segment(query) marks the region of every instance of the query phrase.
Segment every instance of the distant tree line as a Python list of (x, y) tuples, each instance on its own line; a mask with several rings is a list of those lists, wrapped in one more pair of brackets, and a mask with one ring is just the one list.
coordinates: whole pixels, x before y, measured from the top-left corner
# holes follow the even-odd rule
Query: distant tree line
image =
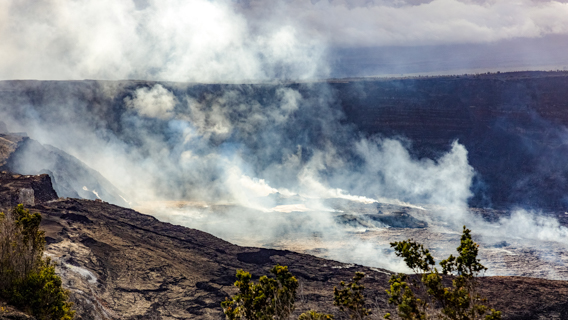
[[(388, 301), (396, 310), (395, 314), (387, 313), (382, 316), (387, 319), (416, 320), (438, 319), (445, 320), (501, 320), (501, 313), (486, 306), (487, 300), (478, 294), (476, 277), (486, 270), (477, 257), (479, 246), (472, 240), (471, 231), (464, 226), (457, 257), (452, 255), (440, 262), (441, 272), (435, 267), (436, 263), (428, 249), (411, 239), (404, 241), (390, 243), (398, 257), (403, 258), (407, 266), (414, 271), (417, 275), (393, 274), (389, 281), (390, 287), (387, 291)], [(277, 265), (271, 269), (272, 278), (263, 275), (256, 284), (252, 280), (251, 274), (242, 270), (237, 271), (235, 285), (240, 291), (230, 299), (226, 299), (221, 305), (228, 320), (278, 320), (289, 319), (295, 309), (296, 291), (299, 285), (298, 280), (289, 272), (287, 267)], [(365, 301), (364, 286), (359, 282), (365, 278), (365, 274), (357, 271), (352, 281), (346, 284), (342, 281), (339, 286), (334, 288), (334, 305), (338, 307), (343, 316), (357, 320), (369, 319), (374, 316), (370, 307)], [(299, 315), (298, 320), (317, 320), (334, 319), (334, 315), (311, 310)], [(445, 285), (451, 278), (451, 287)]]

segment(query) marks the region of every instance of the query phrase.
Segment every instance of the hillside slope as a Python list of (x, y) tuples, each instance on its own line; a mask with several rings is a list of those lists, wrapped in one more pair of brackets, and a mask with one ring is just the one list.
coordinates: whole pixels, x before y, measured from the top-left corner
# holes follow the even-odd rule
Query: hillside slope
[[(352, 277), (355, 271), (366, 272), (365, 283), (369, 301), (382, 308), (387, 308), (385, 291), (390, 275), (388, 271), (332, 261), (287, 251), (242, 247), (234, 245), (201, 231), (161, 222), (150, 216), (100, 201), (72, 199), (60, 199), (37, 203), (30, 210), (41, 212), (43, 217), (42, 226), (46, 231), (47, 253), (59, 262), (59, 272), (70, 291), (81, 319), (222, 319), (220, 302), (235, 292), (233, 285), (235, 270), (242, 269), (250, 271), (256, 278), (264, 274), (275, 264), (287, 265), (301, 283), (298, 306), (299, 310), (314, 308), (336, 313), (332, 305), (333, 286)], [(505, 319), (565, 318), (568, 314), (568, 282), (516, 277), (488, 277), (481, 280), (483, 293), (496, 303), (495, 307), (505, 312)], [(17, 191), (18, 187), (8, 188), (9, 182), (14, 179), (33, 181), (37, 177), (13, 176), (7, 173), (0, 177), (0, 184), (7, 187), (0, 190), (0, 195), (7, 190)], [(49, 184), (45, 184), (44, 189), (50, 189)]]
[(0, 170), (4, 170), (25, 175), (49, 174), (52, 180), (53, 186), (58, 195), (62, 197), (84, 198), (93, 200), (101, 199), (118, 205), (127, 206), (130, 205), (120, 196), (121, 192), (99, 173), (88, 166), (78, 159), (55, 147), (48, 145), (44, 145), (28, 137), (24, 134), (0, 133)]

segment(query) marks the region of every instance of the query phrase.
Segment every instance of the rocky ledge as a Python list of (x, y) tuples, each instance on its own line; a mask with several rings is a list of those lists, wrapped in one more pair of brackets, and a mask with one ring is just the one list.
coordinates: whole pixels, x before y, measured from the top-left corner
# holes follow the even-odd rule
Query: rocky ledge
[(46, 174), (38, 175), (26, 175), (14, 174), (4, 171), (0, 172), (0, 209), (7, 210), (21, 203), (27, 206), (31, 206), (47, 202), (58, 198), (57, 193), (53, 190), (50, 176)]

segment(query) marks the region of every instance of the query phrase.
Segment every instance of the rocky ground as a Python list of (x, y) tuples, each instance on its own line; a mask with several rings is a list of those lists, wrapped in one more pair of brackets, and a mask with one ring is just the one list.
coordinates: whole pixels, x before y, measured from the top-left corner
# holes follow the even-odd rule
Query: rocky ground
[[(455, 253), (455, 248), (459, 246), (462, 224), (450, 225), (440, 218), (439, 208), (430, 207), (418, 209), (406, 206), (378, 203), (361, 203), (336, 199), (327, 199), (334, 212), (297, 211), (290, 213), (267, 213), (242, 207), (191, 202), (156, 202), (151, 205), (135, 207), (138, 211), (152, 215), (162, 221), (203, 230), (239, 245), (288, 250), (314, 255), (321, 258), (381, 267), (396, 271), (407, 271), (400, 260), (393, 253), (389, 243), (411, 238), (423, 244), (431, 250), (435, 258), (439, 261)], [(480, 246), (480, 257), (487, 268), (486, 276), (522, 276), (561, 280), (568, 280), (568, 249), (564, 233), (568, 224), (565, 212), (529, 213), (521, 219), (503, 223), (501, 219), (510, 219), (511, 211), (471, 208), (460, 222), (466, 224), (472, 231), (475, 240)], [(319, 217), (324, 225), (325, 217), (332, 217), (332, 222), (319, 229), (302, 228), (301, 218), (308, 216)], [(275, 215), (272, 219), (282, 219), (278, 225), (267, 225), (266, 229), (273, 228), (280, 232), (263, 232), (256, 226), (266, 220), (266, 215)], [(258, 224), (247, 225), (252, 232), (240, 232), (239, 221), (248, 216), (258, 217)], [(543, 222), (539, 219), (550, 219)]]
[[(313, 308), (328, 312), (339, 313), (332, 305), (333, 286), (352, 277), (355, 271), (364, 271), (367, 299), (378, 310), (376, 316), (387, 310), (385, 291), (391, 273), (385, 270), (338, 262), (289, 251), (237, 246), (201, 231), (161, 222), (153, 217), (100, 201), (72, 199), (54, 199), (46, 201), (35, 201), (30, 210), (43, 213), (42, 227), (46, 230), (47, 254), (59, 263), (58, 270), (71, 294), (80, 319), (223, 319), (220, 302), (235, 292), (233, 285), (235, 270), (242, 269), (250, 271), (256, 278), (264, 274), (275, 264), (287, 265), (300, 281), (298, 311)], [(481, 279), (481, 290), (508, 319), (565, 319), (568, 313), (568, 282), (518, 277), (486, 277)], [(11, 176), (5, 172), (0, 182), (4, 185), (11, 179), (23, 179), (22, 176)], [(0, 193), (17, 191), (19, 187), (12, 184), (3, 189)], [(33, 182), (36, 177), (26, 177)]]
[[(301, 297), (306, 303), (298, 305), (302, 309), (313, 307), (322, 310), (331, 310), (333, 287), (341, 281), (350, 279), (356, 270), (367, 273), (365, 280), (369, 294), (368, 299), (377, 303), (380, 308), (387, 308), (385, 292), (390, 272), (379, 269), (341, 263), (287, 251), (241, 247), (229, 243), (203, 232), (160, 222), (149, 216), (142, 215), (134, 211), (95, 201), (69, 199), (34, 207), (45, 216), (44, 224), (49, 240), (48, 253), (61, 262), (62, 273), (67, 285), (73, 289), (75, 299), (85, 319), (100, 316), (127, 318), (152, 317), (167, 319), (182, 318), (222, 318), (219, 302), (233, 293), (234, 272), (238, 269), (248, 270), (257, 277), (264, 274), (275, 264), (287, 265), (302, 283)], [(534, 318), (535, 314), (552, 317), (565, 311), (568, 294), (568, 282), (516, 277), (489, 277), (482, 280), (482, 291), (497, 302), (496, 307), (504, 311), (509, 319)], [(510, 301), (523, 300), (518, 305)]]

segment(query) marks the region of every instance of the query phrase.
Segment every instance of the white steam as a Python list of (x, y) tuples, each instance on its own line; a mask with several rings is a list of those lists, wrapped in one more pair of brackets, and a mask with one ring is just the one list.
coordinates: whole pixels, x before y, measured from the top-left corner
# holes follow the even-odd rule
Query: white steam
[(275, 78), (310, 78), (320, 73), (321, 47), (316, 39), (303, 38), (303, 32), (292, 25), (281, 25), (252, 31), (246, 18), (234, 10), (231, 0), (210, 1), (204, 0), (185, 1), (179, 0), (117, 1), (108, 0), (96, 1), (84, 1), (34, 0), (0, 2), (0, 38), (2, 42), (0, 53), (0, 79), (82, 79), (86, 78), (105, 79), (143, 79), (209, 82), (218, 81), (268, 80)]
[(565, 243), (568, 238), (568, 228), (559, 224), (558, 219), (552, 217), (537, 213), (524, 210), (515, 210), (510, 217), (504, 217), (500, 219), (496, 225), (496, 230), (491, 230), (491, 236), (497, 236), (521, 239), (547, 241), (552, 241), (561, 243)]
[(276, 1), (182, 0), (66, 1), (58, 0), (8, 0), (0, 2), (0, 38), (2, 42), (0, 53), (0, 79), (138, 79), (203, 82), (224, 82), (283, 79), (306, 79), (326, 77), (336, 62), (327, 59), (328, 48), (356, 48), (386, 46), (415, 46), (448, 45), (460, 43), (489, 43), (518, 38), (540, 38), (549, 35), (568, 35), (568, 4), (564, 1), (543, 1), (525, 0), (513, 1), (407, 0), (321, 0), (317, 1), (297, 0)]
[(135, 91), (132, 98), (128, 97), (124, 99), (124, 101), (127, 107), (135, 110), (142, 116), (153, 118), (166, 119), (173, 117), (173, 109), (176, 103), (176, 99), (173, 94), (162, 86), (158, 84), (154, 86), (150, 89), (146, 88), (140, 88)]
[(358, 217), (379, 205), (403, 207), (431, 225), (433, 233), (439, 231), (452, 239), (458, 237), (461, 226), (465, 224), (490, 243), (498, 239), (530, 239), (563, 243), (568, 233), (555, 218), (519, 211), (490, 224), (471, 212), (467, 206), (474, 172), (467, 159), (467, 150), (456, 140), (447, 152), (436, 159), (417, 159), (411, 155), (404, 141), (374, 137), (362, 137), (351, 126), (341, 124), (342, 114), (327, 84), (307, 84), (301, 87), (278, 85), (238, 85), (212, 90), (213, 86), (144, 84), (118, 89), (112, 83), (100, 82), (96, 101), (111, 101), (96, 108), (82, 108), (84, 94), (65, 96), (62, 104), (53, 88), (42, 105), (25, 104), (19, 106), (25, 115), (14, 118), (9, 113), (18, 109), (3, 110), (15, 129), (30, 130), (30, 135), (68, 151), (100, 172), (111, 181), (134, 206), (167, 221), (203, 230), (239, 244), (293, 249), (308, 244), (323, 249), (319, 254), (344, 262), (354, 262), (404, 271), (402, 261), (393, 256), (387, 243), (363, 236), (367, 230), (381, 230), (381, 224), (350, 227), (339, 222), (346, 214)]
[(168, 201), (178, 204), (174, 209), (160, 205), (154, 213), (162, 219), (200, 229), (241, 243), (270, 246), (276, 242), (310, 239), (331, 245), (326, 257), (401, 270), (403, 263), (385, 251), (388, 246), (352, 236), (358, 232), (336, 222), (341, 213), (327, 201), (340, 199), (361, 205), (394, 204), (422, 211), (428, 221), (438, 222), (453, 235), (464, 224), (480, 227), (480, 234), (563, 242), (567, 231), (554, 219), (519, 211), (490, 225), (468, 211), (467, 203), (474, 171), (468, 162), (466, 149), (456, 141), (447, 153), (436, 159), (415, 159), (401, 140), (364, 137), (352, 127), (343, 123), (344, 117), (335, 92), (325, 83), (230, 85), (226, 83), (290, 79), (303, 80), (327, 76), (332, 66), (326, 59), (327, 47), (359, 47), (383, 45), (421, 45), (489, 42), (522, 37), (539, 37), (549, 34), (568, 34), (568, 4), (556, 1), (468, 1), (446, 0), (421, 1), (297, 0), (286, 1), (174, 0), (118, 1), (8, 0), (0, 3), (0, 79), (136, 79), (224, 83), (208, 86), (195, 84), (126, 82), (51, 83), (38, 100), (25, 94), (43, 89), (32, 84), (16, 83), (21, 94), (1, 116), (15, 130), (28, 131), (30, 136), (69, 152), (103, 174), (133, 203)]
[[(399, 141), (393, 140), (383, 140), (380, 144), (371, 142), (367, 140), (362, 140), (356, 146), (357, 151), (365, 160), (365, 174), (360, 177), (362, 187), (375, 189), (377, 194), (398, 199), (411, 200), (418, 203), (444, 206), (453, 208), (466, 209), (467, 199), (473, 195), (469, 189), (474, 173), (473, 169), (468, 163), (466, 149), (456, 141), (453, 143), (450, 151), (435, 161), (428, 159), (419, 160), (413, 159)], [(374, 181), (380, 179), (381, 183)]]

